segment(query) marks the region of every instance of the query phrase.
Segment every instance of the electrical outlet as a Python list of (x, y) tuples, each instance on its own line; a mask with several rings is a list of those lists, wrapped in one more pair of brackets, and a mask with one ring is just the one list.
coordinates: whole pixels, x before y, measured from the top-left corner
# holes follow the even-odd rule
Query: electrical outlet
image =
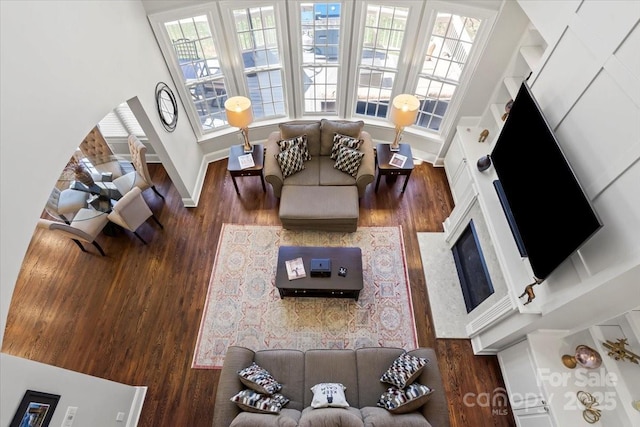
[(118, 422), (122, 422), (124, 421), (125, 413), (123, 412), (118, 412), (117, 414), (116, 421)]
[(71, 427), (75, 418), (78, 408), (76, 407), (68, 407), (61, 427)]

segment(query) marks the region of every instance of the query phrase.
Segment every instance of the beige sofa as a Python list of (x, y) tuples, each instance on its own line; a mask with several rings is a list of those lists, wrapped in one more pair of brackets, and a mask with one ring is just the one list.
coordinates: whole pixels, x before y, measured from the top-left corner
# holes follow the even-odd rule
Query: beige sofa
[[(316, 121), (293, 121), (280, 124), (280, 130), (271, 133), (265, 145), (266, 152), (264, 166), (265, 179), (272, 186), (274, 195), (280, 199), (279, 215), (284, 228), (291, 229), (314, 229), (328, 231), (356, 231), (359, 214), (359, 198), (363, 196), (368, 184), (373, 181), (375, 173), (375, 160), (372, 140), (370, 134), (363, 130), (364, 123), (360, 121), (322, 120)], [(362, 143), (359, 148), (364, 154), (356, 176), (352, 176), (334, 167), (336, 161), (330, 157), (335, 133), (361, 139)], [(279, 141), (297, 137), (306, 134), (311, 159), (304, 162), (304, 169), (285, 178), (276, 157), (280, 151)]]
[[(421, 348), (408, 352), (414, 356), (427, 358), (429, 361), (415, 381), (434, 389), (429, 399), (423, 406), (411, 412), (395, 415), (375, 404), (390, 385), (381, 382), (380, 378), (398, 356), (405, 352), (401, 349), (373, 347), (354, 350), (345, 349), (333, 350), (309, 350), (305, 352), (285, 349), (253, 351), (243, 347), (231, 346), (226, 354), (216, 394), (213, 427), (270, 426), (286, 427), (305, 426), (359, 426), (446, 427), (450, 426), (446, 399), (435, 353), (432, 348)], [(263, 414), (243, 411), (230, 399), (237, 393), (246, 388), (239, 379), (238, 372), (251, 364), (253, 361), (267, 370), (282, 386), (280, 393), (290, 400), (278, 414)], [(345, 393), (349, 408), (326, 408), (314, 409), (310, 406), (313, 396), (311, 387), (322, 382), (342, 383), (346, 388)]]

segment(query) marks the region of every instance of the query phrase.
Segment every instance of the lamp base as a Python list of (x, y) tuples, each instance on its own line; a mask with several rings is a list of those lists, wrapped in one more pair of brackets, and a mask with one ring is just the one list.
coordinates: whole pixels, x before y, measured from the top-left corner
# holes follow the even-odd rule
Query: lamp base
[(254, 151), (254, 147), (253, 146), (249, 146), (248, 148), (245, 146), (243, 146), (244, 153), (252, 153)]
[(400, 150), (400, 146), (395, 147), (392, 145), (390, 145), (389, 148), (390, 151), (393, 152), (399, 152)]

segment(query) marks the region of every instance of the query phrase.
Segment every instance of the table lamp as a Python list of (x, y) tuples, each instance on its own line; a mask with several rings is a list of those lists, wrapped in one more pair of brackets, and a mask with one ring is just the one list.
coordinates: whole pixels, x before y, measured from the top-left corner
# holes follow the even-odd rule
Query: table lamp
[(395, 125), (396, 134), (393, 142), (390, 146), (390, 151), (399, 151), (399, 143), (401, 134), (405, 127), (414, 124), (417, 116), (420, 104), (418, 99), (415, 96), (407, 94), (399, 94), (393, 100), (391, 106), (391, 110), (389, 118), (391, 122)]
[(244, 139), (244, 152), (247, 153), (252, 152), (253, 148), (249, 142), (248, 133), (248, 126), (253, 120), (253, 116), (251, 106), (251, 100), (242, 96), (236, 96), (228, 99), (224, 104), (229, 125), (240, 128)]

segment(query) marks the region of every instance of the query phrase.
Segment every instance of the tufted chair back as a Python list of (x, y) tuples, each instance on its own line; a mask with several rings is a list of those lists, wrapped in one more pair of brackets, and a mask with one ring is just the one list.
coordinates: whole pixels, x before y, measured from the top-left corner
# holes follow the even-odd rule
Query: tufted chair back
[(94, 127), (85, 138), (80, 145), (80, 148), (85, 157), (87, 157), (94, 166), (110, 162), (114, 160), (113, 154), (110, 148), (107, 144), (98, 127)]
[(147, 166), (146, 159), (146, 148), (144, 144), (134, 135), (130, 135), (128, 138), (128, 143), (130, 152), (132, 159), (131, 161), (134, 166), (135, 170), (140, 174), (150, 186), (152, 182)]

